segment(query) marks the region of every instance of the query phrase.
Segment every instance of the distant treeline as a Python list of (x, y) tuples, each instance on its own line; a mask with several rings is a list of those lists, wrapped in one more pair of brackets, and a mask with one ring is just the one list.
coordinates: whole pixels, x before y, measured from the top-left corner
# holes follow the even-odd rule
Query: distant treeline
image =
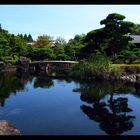
[(78, 34), (73, 37), (75, 38), (70, 39), (67, 43), (64, 38), (60, 37), (54, 40), (53, 37), (52, 37), (48, 35), (44, 35), (38, 36), (37, 40), (33, 40), (31, 34), (27, 35), (28, 34), (20, 34), (16, 35), (9, 33), (7, 30), (3, 29), (0, 25), (0, 61), (4, 61), (6, 63), (16, 63), (18, 60), (20, 56), (25, 56), (31, 59), (32, 61), (37, 60), (78, 60), (86, 59), (94, 53), (94, 52), (99, 51), (107, 56), (112, 62), (117, 63), (126, 63), (139, 62), (140, 54), (140, 48), (136, 47), (132, 42), (132, 38), (127, 34), (139, 34), (140, 32), (140, 25), (129, 21), (124, 21), (125, 17), (125, 16), (117, 13), (114, 13), (110, 14), (104, 19), (99, 23), (105, 27), (103, 27), (99, 29), (96, 29), (91, 31), (86, 34), (78, 35)]

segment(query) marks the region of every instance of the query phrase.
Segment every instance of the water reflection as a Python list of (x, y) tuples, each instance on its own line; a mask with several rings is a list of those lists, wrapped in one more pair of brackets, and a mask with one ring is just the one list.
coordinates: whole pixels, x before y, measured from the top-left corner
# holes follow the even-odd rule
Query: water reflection
[(42, 75), (41, 75), (37, 77), (36, 78), (34, 84), (34, 88), (39, 88), (37, 87), (45, 88), (49, 88), (53, 86), (54, 86), (53, 80), (50, 78), (46, 76)]
[(21, 76), (13, 74), (11, 75), (12, 74), (7, 75), (9, 74), (2, 74), (4, 73), (0, 74), (0, 103), (2, 107), (3, 107), (5, 103), (5, 99), (9, 97), (11, 93), (12, 94), (16, 94), (16, 92), (20, 91), (24, 91), (25, 87), (25, 84), (28, 82), (29, 78), (27, 81), (27, 79), (23, 77), (23, 79)]
[(140, 82), (139, 84), (137, 83), (134, 84), (135, 90), (134, 95), (138, 97), (140, 97)]
[[(89, 119), (98, 122), (100, 129), (110, 135), (118, 135), (122, 134), (127, 131), (133, 129), (134, 125), (135, 116), (133, 114), (133, 110), (130, 106), (128, 98), (128, 93), (133, 94), (140, 97), (139, 91), (139, 87), (135, 87), (133, 84), (129, 83), (121, 82), (117, 81), (113, 82), (109, 82), (93, 81), (93, 82), (68, 79), (64, 77), (59, 79), (57, 77), (57, 82), (50, 76), (44, 74), (44, 73), (21, 74), (17, 74), (11, 75), (4, 74), (0, 74), (0, 102), (1, 106), (5, 106), (5, 99), (9, 98), (10, 94), (15, 94), (20, 91), (25, 91), (27, 85), (31, 85), (26, 83), (31, 82), (33, 87), (34, 88), (50, 88), (54, 86), (58, 87), (54, 89), (54, 93), (58, 92), (59, 82), (64, 84), (65, 88), (64, 93), (68, 92), (67, 91), (67, 86), (72, 82), (71, 86), (67, 95), (65, 94), (64, 98), (64, 102), (62, 102), (60, 109), (61, 111), (65, 110), (65, 101), (70, 101), (70, 105), (72, 100), (78, 97), (78, 101), (80, 98), (71, 92), (72, 87), (79, 87), (72, 91), (80, 93), (80, 97), (81, 101), (79, 101), (78, 105), (78, 110), (75, 112), (81, 111), (87, 115)], [(46, 106), (45, 107), (46, 100), (40, 107), (38, 112), (44, 116), (44, 107), (46, 111)], [(17, 109), (11, 111), (10, 114), (17, 114), (23, 111), (19, 108), (15, 108)], [(45, 98), (50, 100), (52, 97), (56, 99), (62, 95), (54, 94), (54, 96), (49, 96)], [(53, 106), (52, 102), (48, 103), (47, 106), (53, 109), (47, 109), (51, 112), (54, 109)], [(43, 95), (40, 99), (38, 94), (36, 99), (42, 101)], [(60, 116), (58, 120), (62, 118), (60, 111), (58, 111)], [(82, 100), (83, 101), (81, 106), (79, 111), (79, 103), (80, 105)], [(76, 118), (79, 120), (79, 116), (74, 116)], [(26, 97), (24, 100), (26, 104), (27, 102)], [(61, 102), (55, 102), (59, 105)], [(43, 109), (43, 113), (39, 110)], [(76, 100), (74, 107), (77, 102), (77, 98)], [(30, 99), (28, 104), (31, 104)], [(32, 94), (30, 95), (31, 99), (32, 99)], [(8, 114), (5, 111), (4, 114)], [(64, 122), (67, 119), (63, 119)], [(53, 84), (58, 84), (57, 86)], [(31, 111), (33, 109), (30, 109), (30, 113)], [(42, 131), (45, 129), (43, 127)], [(73, 98), (66, 98), (71, 97)], [(73, 96), (70, 95), (73, 94)], [(35, 104), (32, 105), (35, 106)], [(73, 129), (73, 123), (72, 126)], [(54, 124), (49, 124), (52, 125)]]
[[(25, 73), (7, 74), (1, 73), (0, 76), (0, 106), (3, 107), (4, 107), (5, 103), (5, 100), (12, 94), (16, 95), (16, 93), (20, 91), (24, 92), (25, 91), (27, 82), (32, 82), (33, 79), (35, 75), (27, 74), (29, 73)], [(49, 87), (53, 86), (53, 82), (52, 79), (42, 74), (38, 73), (37, 75), (36, 73), (36, 77), (34, 82), (33, 85), (34, 88), (40, 87), (43, 88), (51, 88)]]
[(80, 98), (83, 101), (88, 103), (92, 105), (93, 106), (87, 105), (81, 105), (81, 109), (89, 118), (90, 119), (99, 123), (99, 127), (107, 133), (107, 134), (112, 135), (118, 135), (133, 128), (134, 124), (133, 123), (134, 118), (135, 120), (135, 116), (130, 114), (130, 112), (134, 111), (128, 106), (128, 98), (126, 97), (122, 97), (116, 95), (123, 94), (127, 94), (131, 91), (133, 91), (133, 85), (131, 84), (119, 82), (110, 83), (106, 82), (95, 82), (94, 84), (86, 83), (81, 83), (80, 88), (74, 90), (76, 93), (77, 91), (81, 93)]

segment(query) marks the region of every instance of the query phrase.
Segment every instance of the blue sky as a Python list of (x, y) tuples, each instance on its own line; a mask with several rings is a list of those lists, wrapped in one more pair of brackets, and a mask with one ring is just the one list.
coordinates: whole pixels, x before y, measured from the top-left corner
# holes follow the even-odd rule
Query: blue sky
[(74, 37), (76, 34), (80, 34), (84, 33), (85, 34), (90, 31), (101, 27), (100, 22), (103, 19), (110, 13), (114, 13), (114, 12), (122, 14), (126, 16), (126, 20), (131, 21), (135, 23), (140, 23), (140, 5), (0, 5), (0, 24), (1, 22), (3, 28), (7, 30), (11, 33), (17, 34), (19, 33), (26, 34), (24, 33), (28, 34), (30, 33), (33, 37), (35, 39), (40, 35), (46, 34), (52, 36), (55, 38), (58, 36), (64, 37), (67, 40)]

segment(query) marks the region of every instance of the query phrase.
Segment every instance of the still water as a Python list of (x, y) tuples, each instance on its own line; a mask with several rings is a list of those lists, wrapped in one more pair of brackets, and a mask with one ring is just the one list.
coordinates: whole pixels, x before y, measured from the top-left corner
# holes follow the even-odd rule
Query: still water
[(140, 135), (140, 93), (139, 89), (135, 89), (133, 84), (114, 81), (115, 82), (87, 81), (81, 81), (69, 79), (58, 79), (50, 78), (43, 74), (29, 75), (14, 75), (0, 74), (0, 120), (6, 120), (10, 122), (16, 126), (20, 130), (23, 135)]

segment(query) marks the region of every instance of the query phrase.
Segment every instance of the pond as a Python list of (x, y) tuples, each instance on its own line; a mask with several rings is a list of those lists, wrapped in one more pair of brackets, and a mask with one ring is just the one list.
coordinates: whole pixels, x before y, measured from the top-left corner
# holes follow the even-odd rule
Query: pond
[(21, 131), (22, 135), (140, 135), (140, 127), (139, 123), (140, 119), (140, 94), (139, 89), (135, 89), (133, 83), (128, 83), (116, 81), (112, 82), (98, 81), (85, 81), (75, 80), (63, 78), (51, 78), (46, 75), (37, 73), (39, 74), (13, 74), (15, 75), (7, 74), (0, 74), (0, 120), (6, 120), (10, 122), (14, 125)]

